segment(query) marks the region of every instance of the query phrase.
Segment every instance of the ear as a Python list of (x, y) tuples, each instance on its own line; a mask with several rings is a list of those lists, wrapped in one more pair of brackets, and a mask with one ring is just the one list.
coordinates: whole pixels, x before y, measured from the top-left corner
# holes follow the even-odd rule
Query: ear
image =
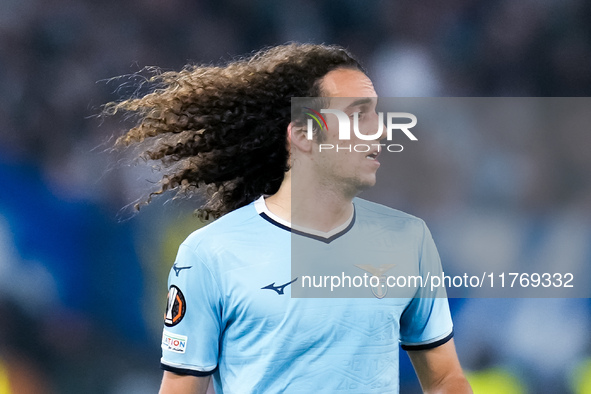
[(307, 139), (307, 129), (305, 128), (296, 126), (292, 123), (290, 123), (287, 130), (288, 136), (288, 141), (290, 150), (296, 149), (303, 152), (308, 152), (312, 151), (314, 141)]

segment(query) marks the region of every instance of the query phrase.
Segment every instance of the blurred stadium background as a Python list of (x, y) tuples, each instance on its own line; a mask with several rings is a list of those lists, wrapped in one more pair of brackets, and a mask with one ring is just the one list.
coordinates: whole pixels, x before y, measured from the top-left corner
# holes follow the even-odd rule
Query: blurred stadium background
[[(324, 0), (102, 0), (1, 0), (0, 5), (0, 339), (0, 393), (156, 393), (161, 375), (158, 365), (162, 315), (165, 304), (166, 278), (179, 242), (198, 225), (190, 201), (167, 202), (165, 196), (130, 219), (128, 205), (145, 192), (154, 176), (146, 167), (115, 166), (114, 157), (105, 152), (124, 127), (117, 120), (98, 121), (99, 105), (133, 93), (137, 79), (111, 77), (134, 73), (148, 65), (177, 70), (188, 62), (218, 62), (267, 46), (291, 41), (336, 43), (347, 47), (364, 62), (381, 96), (589, 96), (591, 92), (591, 2), (584, 0), (452, 0), (448, 1)], [(474, 134), (450, 167), (441, 169), (431, 157), (423, 157), (416, 168), (399, 168), (396, 193), (385, 198), (390, 205), (424, 218), (430, 225), (445, 264), (462, 263), (486, 254), (501, 236), (505, 258), (517, 263), (525, 256), (591, 264), (591, 133), (588, 127), (566, 135), (539, 135), (534, 143), (507, 135)], [(451, 299), (459, 355), (477, 393), (591, 393), (591, 302), (587, 299)], [(418, 393), (417, 381), (405, 354), (401, 355), (401, 393)], [(516, 138), (513, 151), (504, 150), (505, 138)], [(487, 226), (482, 238), (470, 237), (483, 223)], [(441, 147), (455, 148), (441, 138)]]

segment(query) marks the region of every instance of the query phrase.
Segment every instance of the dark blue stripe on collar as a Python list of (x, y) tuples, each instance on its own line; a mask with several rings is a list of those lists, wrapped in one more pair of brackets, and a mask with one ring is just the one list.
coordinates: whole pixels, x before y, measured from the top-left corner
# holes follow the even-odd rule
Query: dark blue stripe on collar
[(320, 241), (328, 244), (340, 237), (349, 231), (353, 226), (355, 222), (356, 218), (356, 211), (354, 207), (353, 216), (348, 226), (342, 230), (328, 238), (327, 238), (313, 234), (311, 234), (298, 230), (293, 229), (274, 220), (270, 217), (264, 212), (261, 212), (259, 215), (264, 219), (274, 225), (284, 230), (289, 231), (294, 234)]

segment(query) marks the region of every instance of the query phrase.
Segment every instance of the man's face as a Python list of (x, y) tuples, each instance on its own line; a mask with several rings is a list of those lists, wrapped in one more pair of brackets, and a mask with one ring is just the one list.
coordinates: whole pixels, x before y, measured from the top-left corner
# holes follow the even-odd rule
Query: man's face
[[(377, 95), (370, 79), (363, 73), (357, 70), (347, 69), (336, 69), (324, 76), (321, 82), (321, 89), (324, 97), (331, 97), (329, 109), (336, 109), (345, 113), (349, 116), (351, 128), (350, 133), (351, 139), (339, 141), (339, 124), (335, 114), (325, 114), (327, 128), (321, 141), (316, 141), (311, 155), (317, 173), (325, 184), (342, 188), (344, 193), (354, 195), (366, 188), (373, 186), (376, 181), (376, 172), (381, 163), (377, 160), (378, 148), (379, 139), (369, 141), (359, 139), (353, 130), (354, 118), (354, 113), (359, 113), (358, 121), (359, 131), (363, 134), (375, 134), (378, 129), (379, 118), (376, 112)], [(333, 145), (334, 149), (321, 149), (320, 143), (324, 146)]]

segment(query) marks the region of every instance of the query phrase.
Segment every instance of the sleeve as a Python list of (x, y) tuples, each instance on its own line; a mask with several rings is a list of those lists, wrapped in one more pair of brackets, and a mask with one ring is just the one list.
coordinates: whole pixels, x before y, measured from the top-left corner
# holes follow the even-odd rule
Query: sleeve
[(437, 287), (432, 292), (428, 278), (436, 275), (441, 276), (443, 272), (439, 255), (429, 230), (423, 221), (423, 232), (422, 245), (420, 253), (419, 267), (421, 276), (425, 279), (424, 285), (418, 289), (417, 293), (401, 315), (400, 324), (400, 335), (401, 347), (405, 350), (424, 350), (434, 348), (448, 342), (453, 336), (453, 325), (446, 295), (445, 287)]
[(189, 246), (182, 244), (179, 249), (177, 257), (169, 275), (167, 304), (164, 319), (164, 328), (162, 338), (162, 350), (161, 367), (165, 370), (180, 374), (199, 376), (208, 376), (217, 370), (219, 343), (221, 332), (221, 316), (222, 312), (221, 293), (214, 277), (209, 269)]

